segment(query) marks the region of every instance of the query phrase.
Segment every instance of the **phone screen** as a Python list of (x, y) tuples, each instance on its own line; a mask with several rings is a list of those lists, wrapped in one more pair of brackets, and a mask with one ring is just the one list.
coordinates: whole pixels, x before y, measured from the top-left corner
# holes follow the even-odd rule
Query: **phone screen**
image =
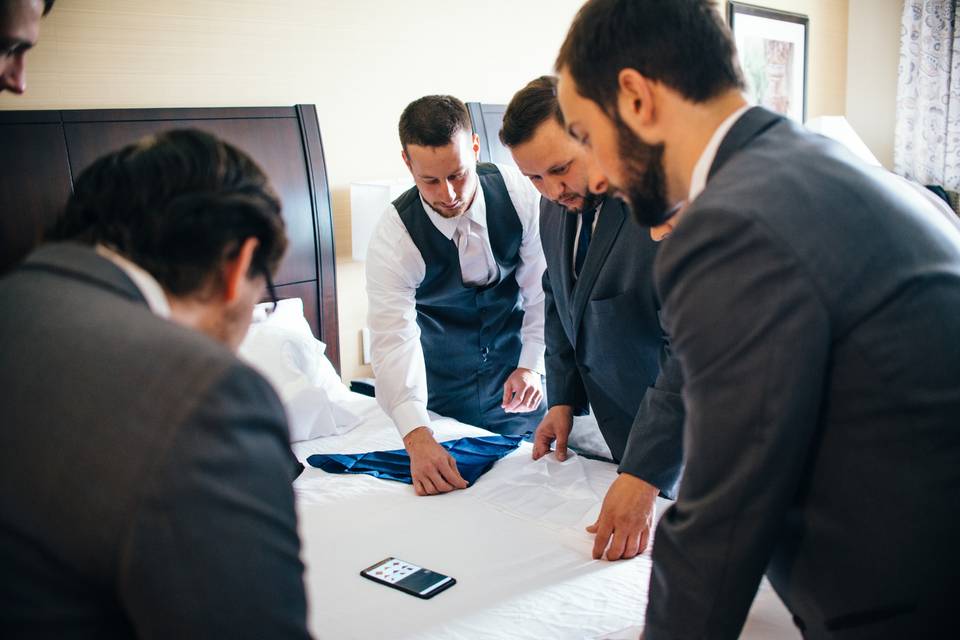
[(455, 584), (455, 580), (450, 577), (418, 566), (393, 557), (389, 557), (360, 572), (362, 576), (421, 598), (428, 598)]

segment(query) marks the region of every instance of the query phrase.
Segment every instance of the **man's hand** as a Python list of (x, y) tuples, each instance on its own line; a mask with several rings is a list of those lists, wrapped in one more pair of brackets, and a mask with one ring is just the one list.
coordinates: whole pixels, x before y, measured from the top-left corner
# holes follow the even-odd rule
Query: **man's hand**
[(425, 427), (418, 427), (406, 435), (403, 439), (405, 447), (410, 457), (411, 471), (414, 489), (418, 495), (433, 495), (466, 488), (468, 484), (459, 473), (456, 463), (452, 456), (435, 441), (429, 429)]
[(672, 216), (667, 219), (664, 223), (658, 226), (650, 228), (650, 236), (655, 242), (659, 242), (667, 238), (672, 232), (679, 220), (680, 216), (687, 207), (689, 203), (685, 201), (678, 204), (675, 211)]
[(529, 369), (517, 368), (507, 379), (504, 385), (504, 393), (501, 407), (508, 413), (525, 413), (535, 410), (539, 405), (542, 399), (541, 378), (540, 374)]
[(573, 408), (569, 405), (556, 405), (548, 410), (544, 418), (537, 427), (534, 435), (532, 456), (534, 460), (539, 459), (550, 452), (552, 443), (556, 440), (556, 456), (558, 460), (563, 461), (567, 460), (567, 444), (569, 435), (572, 429), (573, 421)]
[(586, 529), (590, 533), (596, 534), (592, 557), (599, 560), (606, 550), (607, 560), (630, 559), (643, 552), (647, 546), (655, 514), (655, 499), (659, 492), (657, 488), (634, 476), (626, 473), (622, 473), (611, 485), (606, 495), (597, 521)]

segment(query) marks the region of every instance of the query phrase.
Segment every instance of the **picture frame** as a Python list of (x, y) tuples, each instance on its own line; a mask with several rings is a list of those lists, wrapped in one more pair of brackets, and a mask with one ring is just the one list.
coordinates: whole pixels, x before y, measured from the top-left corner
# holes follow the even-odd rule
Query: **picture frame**
[(727, 4), (727, 21), (735, 40), (749, 95), (756, 104), (785, 115), (801, 123), (806, 120), (807, 108), (807, 91), (809, 20), (808, 16), (749, 4), (732, 0)]

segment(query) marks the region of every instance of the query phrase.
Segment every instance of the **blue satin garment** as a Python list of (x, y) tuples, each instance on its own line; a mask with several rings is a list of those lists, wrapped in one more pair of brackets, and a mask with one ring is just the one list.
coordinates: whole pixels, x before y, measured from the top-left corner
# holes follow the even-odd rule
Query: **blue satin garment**
[[(409, 454), (403, 449), (352, 454), (316, 454), (308, 457), (307, 462), (312, 466), (331, 473), (343, 473), (366, 474), (380, 478), (412, 484)], [(510, 436), (497, 435), (482, 437), (467, 437), (439, 443), (454, 457), (461, 476), (471, 485), (492, 467), (495, 462), (517, 448), (522, 440), (522, 436)]]

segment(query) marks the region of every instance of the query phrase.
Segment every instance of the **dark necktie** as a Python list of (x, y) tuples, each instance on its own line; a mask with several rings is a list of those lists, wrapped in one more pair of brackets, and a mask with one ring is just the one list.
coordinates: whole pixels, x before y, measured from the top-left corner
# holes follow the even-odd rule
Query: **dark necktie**
[(574, 265), (575, 269), (575, 276), (579, 277), (586, 258), (593, 231), (593, 226), (597, 211), (595, 207), (581, 212), (581, 218), (582, 218)]

